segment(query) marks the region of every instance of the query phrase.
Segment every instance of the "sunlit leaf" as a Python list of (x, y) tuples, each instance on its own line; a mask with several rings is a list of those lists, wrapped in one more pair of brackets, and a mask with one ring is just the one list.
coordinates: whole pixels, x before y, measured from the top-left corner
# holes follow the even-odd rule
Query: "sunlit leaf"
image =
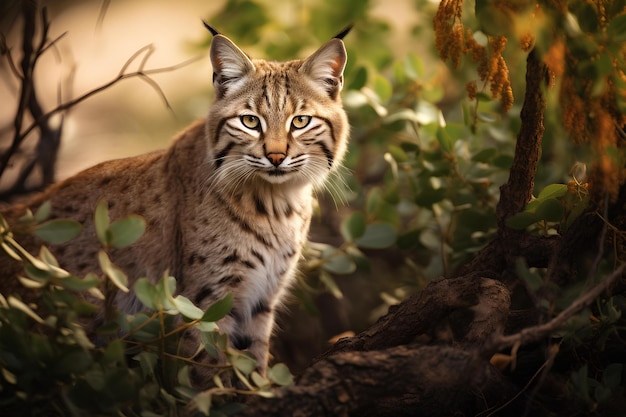
[(244, 375), (248, 375), (254, 371), (256, 367), (256, 360), (244, 354), (235, 354), (230, 357), (230, 362), (237, 370), (241, 371)]
[(128, 278), (125, 273), (114, 265), (113, 264), (105, 251), (101, 250), (98, 254), (99, 263), (101, 268), (104, 273), (118, 288), (124, 292), (129, 292), (128, 285)]
[(18, 277), (19, 282), (26, 288), (31, 289), (40, 289), (47, 285), (47, 281), (37, 280), (19, 276), (21, 277)]
[(286, 365), (282, 363), (279, 363), (268, 369), (267, 374), (268, 379), (280, 386), (288, 386), (293, 384), (293, 377)]
[(209, 414), (213, 415), (215, 413), (211, 413), (212, 399), (212, 395), (210, 391), (203, 391), (194, 396), (192, 400), (195, 405), (197, 409), (202, 415), (209, 416)]
[(40, 249), (39, 257), (40, 257), (42, 261), (51, 266), (59, 267), (59, 264), (57, 260), (47, 247), (43, 246)]
[(174, 298), (174, 303), (178, 311), (185, 317), (189, 319), (194, 320), (203, 318), (203, 311), (192, 303), (189, 299), (181, 295)]
[(27, 305), (23, 302), (13, 296), (9, 296), (7, 300), (8, 304), (12, 307), (21, 311), (30, 317), (38, 323), (43, 324), (44, 320)]
[(100, 200), (96, 208), (94, 215), (94, 225), (96, 232), (96, 234), (101, 244), (107, 246), (109, 243), (109, 235), (108, 237), (110, 220), (109, 217), (108, 204), (106, 200)]
[(268, 379), (262, 376), (257, 372), (253, 371), (250, 376), (251, 379), (254, 384), (258, 387), (262, 388), (271, 385), (271, 381)]

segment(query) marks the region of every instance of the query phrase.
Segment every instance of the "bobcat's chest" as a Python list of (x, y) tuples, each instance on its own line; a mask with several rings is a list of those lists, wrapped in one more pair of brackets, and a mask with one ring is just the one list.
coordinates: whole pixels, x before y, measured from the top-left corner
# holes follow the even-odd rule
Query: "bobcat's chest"
[(189, 224), (183, 237), (184, 289), (185, 294), (203, 309), (213, 302), (229, 293), (233, 294), (235, 307), (242, 315), (250, 315), (255, 308), (273, 308), (293, 276), (307, 234), (311, 212), (310, 197), (280, 204), (275, 203), (271, 205), (255, 200), (255, 196), (238, 201), (242, 208), (217, 196), (198, 221)]

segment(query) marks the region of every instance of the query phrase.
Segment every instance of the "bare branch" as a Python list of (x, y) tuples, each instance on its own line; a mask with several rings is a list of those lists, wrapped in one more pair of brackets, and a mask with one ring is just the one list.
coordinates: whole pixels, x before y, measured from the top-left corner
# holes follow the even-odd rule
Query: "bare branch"
[(594, 287), (581, 295), (568, 307), (551, 320), (549, 322), (535, 326), (526, 328), (515, 334), (506, 336), (502, 335), (495, 335), (485, 346), (483, 351), (486, 356), (491, 356), (493, 353), (512, 346), (518, 344), (522, 345), (541, 340), (562, 327), (565, 322), (590, 305), (598, 297), (608, 289), (623, 273), (626, 268), (626, 264), (622, 264), (610, 275), (604, 279)]
[[(118, 74), (118, 77), (123, 75), (127, 71), (128, 67), (132, 64), (137, 57), (146, 51), (148, 51), (146, 55), (151, 55), (154, 50), (154, 48), (153, 44), (148, 44), (138, 50), (130, 56), (120, 70)], [(140, 71), (137, 72), (141, 72), (141, 65), (140, 67)]]
[(160, 97), (167, 109), (171, 111), (173, 114), (173, 109), (170, 104), (164, 92), (155, 80), (144, 74), (138, 74), (138, 77), (152, 87), (155, 91)]
[[(53, 116), (57, 114), (68, 110), (91, 97), (107, 89), (124, 80), (135, 77), (170, 72), (184, 67), (203, 58), (200, 56), (193, 58), (172, 66), (154, 69), (141, 72), (121, 73), (113, 79), (106, 83), (94, 89), (89, 91), (78, 97), (62, 104), (58, 106), (54, 109), (43, 115), (41, 119), (37, 120), (28, 127), (21, 136), (22, 139), (32, 132), (37, 126), (41, 122), (49, 119)], [(137, 53), (134, 54), (136, 57)]]
[(96, 31), (100, 31), (102, 27), (106, 13), (111, 2), (110, 0), (103, 0), (100, 9), (96, 24), (96, 28), (95, 26)]

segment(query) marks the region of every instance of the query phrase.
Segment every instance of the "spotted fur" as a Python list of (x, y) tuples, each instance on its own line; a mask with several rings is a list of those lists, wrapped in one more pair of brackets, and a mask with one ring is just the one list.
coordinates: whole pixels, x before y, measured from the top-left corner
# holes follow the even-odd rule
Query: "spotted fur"
[[(229, 335), (232, 346), (249, 351), (257, 360), (259, 369), (264, 372), (268, 358), (268, 348), (276, 311), (294, 276), (303, 245), (306, 241), (312, 212), (312, 193), (340, 163), (346, 150), (348, 124), (340, 99), (346, 55), (342, 40), (332, 39), (306, 59), (279, 63), (251, 59), (226, 37), (217, 33), (212, 40), (210, 56), (214, 68), (213, 81), (216, 99), (205, 119), (192, 125), (179, 135), (169, 149), (135, 157), (102, 163), (54, 186), (27, 204), (31, 209), (50, 199), (54, 217), (78, 219), (86, 226), (80, 236), (69, 244), (51, 248), (64, 267), (79, 275), (98, 268), (95, 263), (98, 246), (92, 222), (93, 210), (101, 198), (109, 200), (113, 219), (135, 212), (144, 216), (148, 226), (145, 235), (132, 247), (111, 253), (113, 261), (129, 274), (131, 281), (144, 276), (157, 280), (168, 270), (177, 278), (179, 291), (204, 309), (230, 292), (234, 297), (233, 311), (218, 323), (221, 330)], [(131, 314), (142, 307), (132, 295), (119, 294), (117, 306)], [(186, 352), (194, 353), (199, 345), (197, 334), (190, 334), (185, 338)], [(3, 213), (12, 221), (24, 212), (26, 206), (18, 206)], [(0, 289), (19, 291), (14, 281), (2, 278)], [(9, 261), (3, 257), (0, 261), (0, 272), (5, 272)], [(25, 240), (33, 251), (41, 243)]]

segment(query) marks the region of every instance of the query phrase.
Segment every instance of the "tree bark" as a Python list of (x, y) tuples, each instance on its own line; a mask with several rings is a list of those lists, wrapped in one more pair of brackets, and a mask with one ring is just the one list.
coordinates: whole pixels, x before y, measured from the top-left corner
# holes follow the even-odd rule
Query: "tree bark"
[(307, 369), (300, 378), (297, 385), (283, 389), (279, 398), (267, 399), (255, 396), (247, 405), (245, 416), (283, 416), (288, 417), (351, 416), (374, 417), (474, 415), (489, 408), (500, 404), (513, 393), (513, 389), (498, 372), (479, 356), (477, 351), (444, 346), (399, 346), (393, 348), (363, 352), (343, 352), (327, 355)]

